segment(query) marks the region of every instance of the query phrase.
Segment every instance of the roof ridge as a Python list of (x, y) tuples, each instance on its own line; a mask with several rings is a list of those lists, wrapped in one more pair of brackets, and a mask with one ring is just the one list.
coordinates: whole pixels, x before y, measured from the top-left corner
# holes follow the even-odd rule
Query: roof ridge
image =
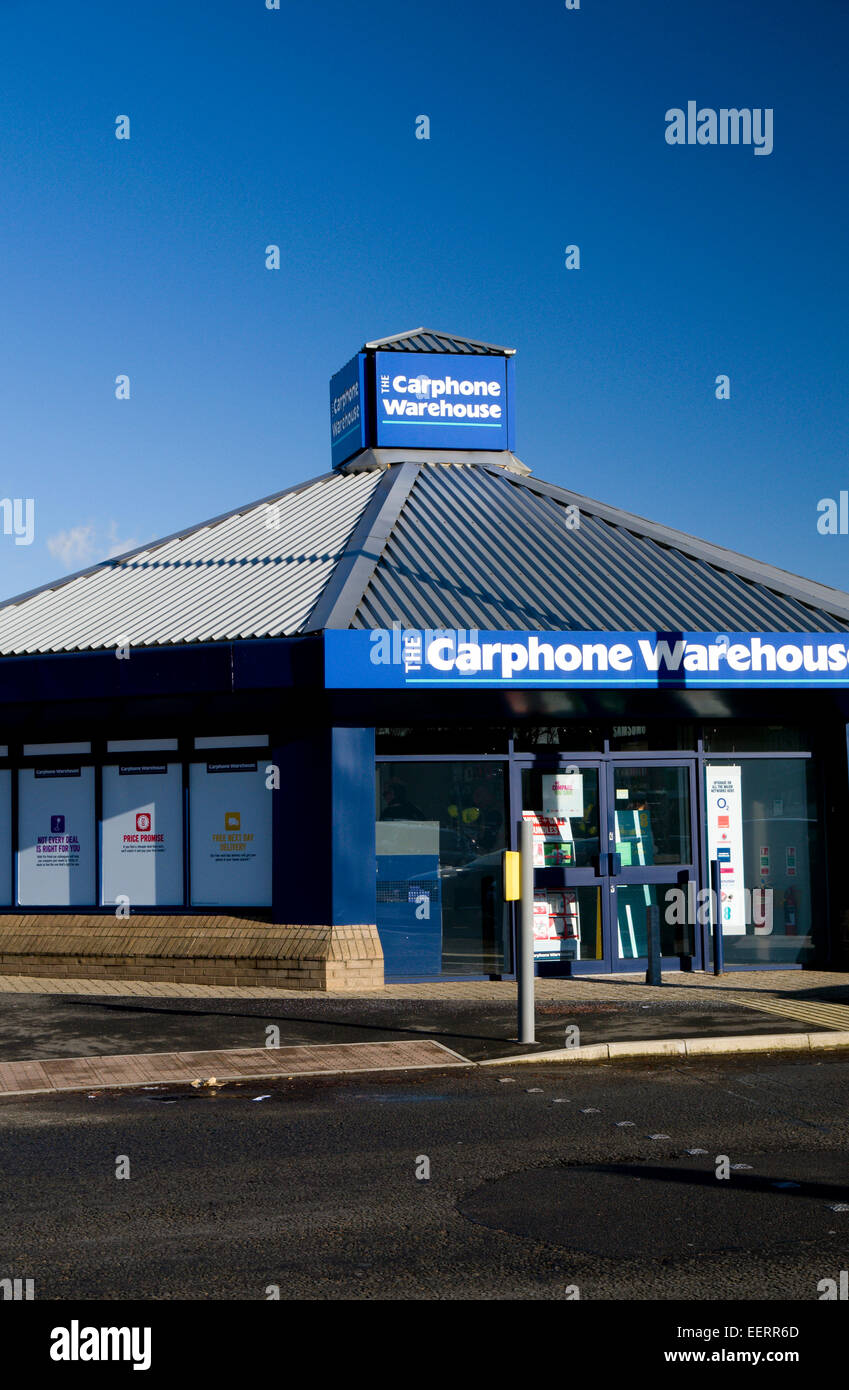
[(366, 592), (399, 517), (424, 465), (415, 461), (407, 461), (385, 469), (358, 522), (351, 533), (329, 579), (322, 589), (313, 607), (298, 631), (303, 633), (330, 628), (348, 628)]

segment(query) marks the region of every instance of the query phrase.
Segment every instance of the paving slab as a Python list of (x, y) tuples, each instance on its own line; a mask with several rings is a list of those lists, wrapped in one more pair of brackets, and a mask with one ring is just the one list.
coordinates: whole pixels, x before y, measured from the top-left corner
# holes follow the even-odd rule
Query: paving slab
[(27, 1094), (133, 1087), (163, 1083), (222, 1082), (286, 1076), (413, 1070), (468, 1066), (467, 1060), (436, 1041), (422, 1040), (305, 1047), (220, 1050), (178, 1053), (154, 1053), (92, 1058), (49, 1059), (42, 1062), (0, 1062), (0, 1093), (5, 1097)]

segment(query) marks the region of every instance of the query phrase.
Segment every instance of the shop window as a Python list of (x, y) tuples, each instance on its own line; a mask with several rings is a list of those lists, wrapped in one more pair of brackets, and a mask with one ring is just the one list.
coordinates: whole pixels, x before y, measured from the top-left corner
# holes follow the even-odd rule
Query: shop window
[(22, 746), (24, 755), (36, 757), (41, 756), (77, 754), (91, 754), (91, 742), (26, 743)]
[(493, 725), (483, 721), (473, 725), (431, 723), (411, 726), (378, 727), (374, 733), (377, 754), (460, 754), (479, 755), (496, 753), (506, 755), (508, 749), (509, 729), (502, 725)]
[[(582, 768), (570, 774), (547, 773), (535, 768), (522, 770), (522, 798), (523, 818), (532, 822), (535, 867), (598, 868), (601, 846), (599, 822), (599, 776), (597, 768)], [(566, 793), (558, 792), (557, 786), (566, 785)]]
[(665, 957), (693, 956), (695, 949), (695, 915), (688, 910), (691, 899), (686, 890), (676, 881), (664, 884), (647, 883), (620, 885), (615, 896), (618, 957), (623, 960), (643, 959), (648, 957), (648, 908), (658, 908), (661, 955)]
[(614, 724), (611, 729), (610, 748), (614, 751), (652, 751), (656, 752), (692, 750), (696, 749), (696, 732), (693, 722), (653, 721)]
[(623, 867), (685, 865), (693, 862), (690, 816), (690, 773), (687, 767), (645, 766), (628, 763), (614, 768), (615, 850), (620, 856)]
[(125, 902), (132, 906), (174, 905), (183, 904), (183, 811), (182, 772), (180, 763), (146, 761), (104, 766), (102, 773), (101, 901), (104, 905)]
[(194, 746), (196, 750), (203, 750), (219, 748), (234, 748), (263, 747), (268, 745), (269, 740), (267, 734), (253, 734), (225, 735), (215, 736), (197, 736), (194, 740)]
[(12, 902), (12, 882), (11, 787), (11, 771), (7, 768), (0, 770), (0, 906), (10, 906)]
[(377, 923), (383, 945), (386, 977), (509, 973), (512, 969), (508, 910), (503, 899), (502, 853), (508, 841), (505, 765), (467, 761), (378, 763), (377, 770)]
[(703, 744), (705, 752), (725, 752), (730, 753), (799, 751), (806, 752), (810, 750), (812, 737), (810, 731), (799, 726), (783, 724), (740, 724), (729, 721), (715, 724), (706, 724), (703, 728)]
[(129, 753), (178, 751), (178, 738), (131, 738), (127, 739), (107, 740), (107, 753)]
[(190, 768), (190, 857), (191, 901), (194, 906), (270, 906), (272, 886), (272, 792), (267, 788), (264, 762), (231, 759), (193, 763)]
[(515, 752), (543, 752), (547, 750), (569, 752), (603, 752), (605, 732), (603, 726), (564, 722), (562, 723), (517, 725), (513, 731)]
[(826, 920), (821, 900), (822, 852), (815, 765), (811, 759), (765, 758), (730, 762), (713, 760), (706, 767), (706, 806), (709, 857), (719, 860), (724, 955), (726, 964), (794, 965), (808, 963), (825, 947), (820, 938)]
[(94, 769), (90, 766), (46, 766), (18, 770), (19, 802), (18, 806), (17, 901), (21, 906), (89, 906), (95, 903), (95, 816)]

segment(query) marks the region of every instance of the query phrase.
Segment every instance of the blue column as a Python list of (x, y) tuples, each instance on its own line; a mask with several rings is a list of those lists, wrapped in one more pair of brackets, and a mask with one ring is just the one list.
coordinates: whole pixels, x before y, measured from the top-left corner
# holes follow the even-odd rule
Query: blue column
[(337, 727), (309, 731), (294, 741), (274, 750), (273, 760), (280, 768), (280, 788), (274, 795), (273, 920), (277, 923), (312, 925), (346, 925), (373, 924), (376, 919), (375, 788), (374, 729)]

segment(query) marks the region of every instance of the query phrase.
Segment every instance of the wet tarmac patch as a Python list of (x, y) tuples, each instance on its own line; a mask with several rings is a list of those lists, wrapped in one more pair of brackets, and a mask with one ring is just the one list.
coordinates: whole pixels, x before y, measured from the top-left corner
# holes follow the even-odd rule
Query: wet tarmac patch
[(822, 1240), (847, 1239), (849, 1227), (834, 1210), (849, 1199), (846, 1164), (841, 1154), (819, 1154), (812, 1173), (811, 1155), (786, 1154), (751, 1159), (752, 1171), (736, 1171), (729, 1180), (717, 1180), (712, 1159), (680, 1156), (622, 1163), (548, 1167), (514, 1173), (482, 1185), (458, 1203), (459, 1213), (479, 1225), (560, 1246), (574, 1252), (618, 1259), (639, 1259), (650, 1249), (657, 1258), (799, 1246)]

